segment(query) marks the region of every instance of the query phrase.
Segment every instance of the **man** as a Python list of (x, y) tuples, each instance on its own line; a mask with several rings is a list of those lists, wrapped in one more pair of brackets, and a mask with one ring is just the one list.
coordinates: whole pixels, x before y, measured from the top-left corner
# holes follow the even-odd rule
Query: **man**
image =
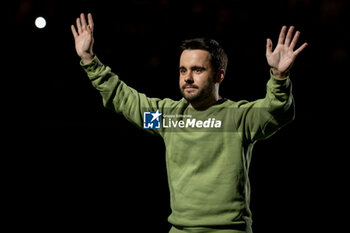
[(88, 22), (86, 22), (85, 15), (81, 14), (76, 23), (77, 31), (73, 24), (71, 28), (75, 41), (76, 52), (81, 57), (81, 64), (96, 89), (101, 93), (104, 106), (115, 111), (137, 126), (162, 137), (166, 147), (166, 161), (172, 213), (167, 220), (172, 224), (171, 233), (197, 232), (234, 233), (251, 233), (251, 213), (249, 208), (250, 190), (248, 172), (253, 144), (258, 140), (267, 138), (294, 118), (294, 107), (289, 76), (289, 71), (296, 57), (307, 45), (306, 42), (294, 51), (300, 32), (293, 34), (294, 27), (282, 27), (276, 47), (273, 51), (271, 39), (267, 39), (266, 50), (266, 58), (271, 69), (265, 98), (251, 102), (245, 101), (237, 102), (222, 98), (219, 94), (219, 87), (225, 76), (228, 56), (216, 41), (208, 39), (195, 39), (183, 41), (179, 67), (179, 87), (184, 98), (178, 100), (151, 98), (129, 87), (114, 74), (108, 66), (103, 65), (93, 52), (93, 32), (94, 26), (92, 15), (88, 13)]

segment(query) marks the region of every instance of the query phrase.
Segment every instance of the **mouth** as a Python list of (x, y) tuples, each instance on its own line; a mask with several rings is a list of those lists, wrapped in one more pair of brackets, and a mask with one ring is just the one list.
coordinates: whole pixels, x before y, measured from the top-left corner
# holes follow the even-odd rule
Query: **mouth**
[(183, 89), (186, 91), (195, 91), (193, 90), (198, 89), (198, 87), (196, 86), (185, 85), (184, 87), (183, 85)]
[(191, 87), (187, 87), (183, 90), (187, 91), (191, 92), (189, 91), (194, 91), (196, 88)]

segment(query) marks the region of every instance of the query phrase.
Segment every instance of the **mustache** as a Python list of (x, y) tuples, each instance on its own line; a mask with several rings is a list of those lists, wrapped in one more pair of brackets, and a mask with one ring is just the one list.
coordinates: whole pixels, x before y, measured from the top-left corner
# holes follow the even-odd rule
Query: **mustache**
[(198, 88), (196, 89), (200, 88), (196, 85), (188, 84), (184, 84), (182, 87), (182, 89), (184, 89), (188, 87), (193, 88)]

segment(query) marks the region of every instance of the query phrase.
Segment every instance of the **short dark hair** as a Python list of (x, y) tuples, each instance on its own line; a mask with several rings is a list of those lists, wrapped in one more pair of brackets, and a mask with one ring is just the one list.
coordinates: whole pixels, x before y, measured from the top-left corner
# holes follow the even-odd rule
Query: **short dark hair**
[(180, 50), (181, 54), (184, 50), (194, 50), (196, 49), (205, 50), (209, 52), (211, 57), (211, 63), (215, 73), (222, 69), (226, 72), (227, 67), (228, 59), (226, 52), (224, 50), (216, 40), (207, 38), (195, 38), (193, 39), (183, 40), (180, 46)]

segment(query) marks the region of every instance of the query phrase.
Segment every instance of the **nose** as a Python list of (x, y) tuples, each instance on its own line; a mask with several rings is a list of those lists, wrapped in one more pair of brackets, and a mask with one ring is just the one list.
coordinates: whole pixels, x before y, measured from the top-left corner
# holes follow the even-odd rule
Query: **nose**
[(188, 83), (192, 84), (194, 82), (192, 74), (192, 72), (188, 72), (184, 78), (184, 80), (187, 84)]

